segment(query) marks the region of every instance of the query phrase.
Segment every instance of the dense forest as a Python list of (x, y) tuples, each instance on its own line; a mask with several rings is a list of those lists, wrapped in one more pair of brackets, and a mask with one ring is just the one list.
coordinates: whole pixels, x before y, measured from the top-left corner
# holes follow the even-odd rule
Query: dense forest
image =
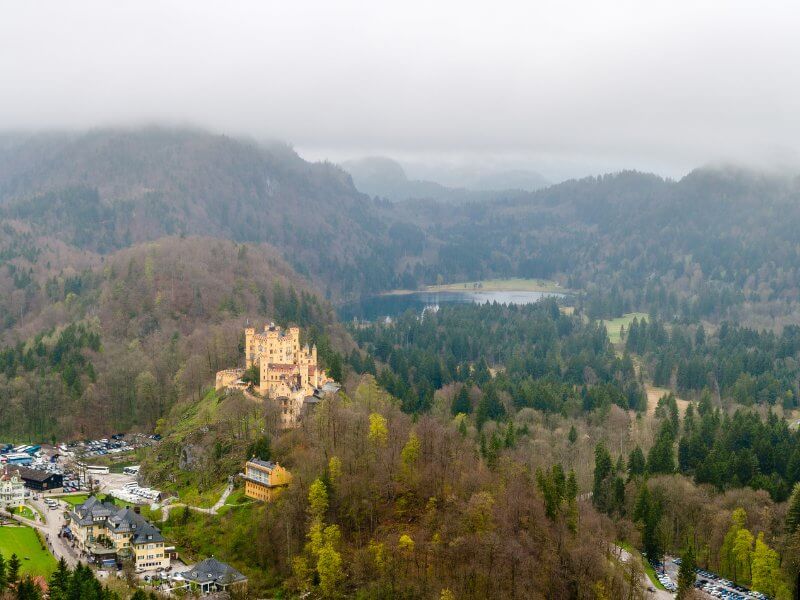
[(795, 325), (786, 326), (779, 334), (771, 330), (759, 331), (725, 321), (708, 333), (702, 324), (690, 327), (674, 324), (667, 328), (663, 322), (634, 319), (627, 331), (625, 345), (626, 351), (640, 355), (644, 360), (655, 384), (675, 389), (679, 394), (697, 397), (702, 390), (709, 389), (719, 398), (729, 399), (741, 405), (759, 404), (772, 406), (778, 405), (788, 409), (798, 406), (800, 371), (798, 356), (800, 349), (800, 328)]
[[(172, 510), (163, 529), (192, 558), (215, 553), (247, 573), (255, 597), (313, 593), (318, 597), (401, 598), (639, 598), (645, 593), (643, 550), (650, 561), (676, 555), (778, 598), (788, 598), (800, 563), (800, 437), (796, 425), (800, 403), (800, 318), (796, 269), (800, 226), (797, 180), (732, 169), (700, 169), (678, 181), (630, 172), (571, 181), (533, 192), (486, 193), (452, 202), (393, 202), (360, 194), (338, 166), (306, 163), (290, 148), (186, 130), (147, 129), (66, 135), (17, 136), (0, 144), (0, 434), (4, 441), (51, 441), (134, 430), (160, 433), (164, 440), (143, 456), (142, 477), (161, 489), (197, 503), (213, 496), (249, 455), (278, 460), (294, 473), (294, 484), (272, 505), (235, 502), (216, 515)], [(302, 326), (304, 340), (317, 344), (323, 365), (344, 385), (295, 431), (282, 431), (272, 403), (209, 388), (215, 370), (242, 363), (244, 326), (262, 321)], [(397, 288), (510, 276), (552, 279), (571, 292), (570, 299), (526, 305), (452, 305), (379, 322), (338, 323), (334, 306), (345, 300)], [(636, 311), (641, 313), (611, 338), (602, 320)]]
[[(498, 417), (506, 411), (499, 397), (509, 398), (508, 410), (529, 407), (544, 411), (575, 415), (585, 410), (606, 409), (612, 404), (639, 411), (645, 409), (645, 399), (629, 356), (617, 357), (601, 325), (584, 323), (580, 317), (564, 314), (554, 299), (526, 306), (484, 305), (443, 306), (440, 310), (426, 312), (421, 319), (411, 311), (390, 323), (377, 323), (352, 327), (351, 334), (368, 356), (366, 364), (355, 351), (349, 359), (355, 372), (376, 371), (373, 358), (386, 367), (377, 372), (379, 384), (403, 402), (404, 409), (410, 412), (426, 411), (432, 405), (434, 393), (446, 385), (456, 382), (461, 383), (460, 404), (453, 412), (471, 413), (474, 409), (481, 419)], [(471, 389), (480, 390), (476, 406), (461, 396)], [(489, 366), (501, 371), (493, 376)]]

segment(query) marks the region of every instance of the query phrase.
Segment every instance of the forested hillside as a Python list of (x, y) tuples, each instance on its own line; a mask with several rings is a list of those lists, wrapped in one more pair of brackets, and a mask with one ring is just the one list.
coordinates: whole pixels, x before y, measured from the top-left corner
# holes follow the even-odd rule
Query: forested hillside
[(32, 309), (6, 335), (0, 350), (0, 433), (20, 439), (41, 439), (141, 428), (148, 431), (178, 398), (197, 397), (216, 370), (238, 364), (243, 328), (248, 319), (279, 319), (300, 324), (319, 345), (323, 360), (331, 359), (331, 334), (337, 347), (348, 347), (343, 334), (335, 327), (332, 309), (313, 292), (271, 248), (216, 239), (171, 237), (121, 250), (104, 258), (96, 265), (71, 274), (54, 275), (34, 286)]
[(380, 218), (374, 202), (354, 189), (349, 176), (332, 164), (304, 162), (290, 147), (278, 143), (262, 144), (193, 130), (153, 129), (136, 130), (103, 130), (81, 135), (47, 135), (7, 138), (0, 146), (0, 220), (13, 223), (36, 236), (58, 239), (83, 250), (106, 253), (134, 244), (174, 234), (211, 236), (243, 242), (269, 242), (297, 269), (314, 277), (321, 288), (336, 296), (364, 290), (386, 289), (394, 284), (394, 262), (405, 252), (402, 238), (388, 234), (391, 223)]
[(345, 172), (327, 163), (307, 163), (285, 145), (256, 143), (192, 130), (149, 129), (141, 130), (102, 130), (87, 134), (6, 137), (0, 145), (0, 216), (7, 235), (22, 236), (12, 251), (0, 244), (0, 261), (14, 254), (35, 252), (38, 236), (57, 240), (84, 251), (107, 253), (136, 243), (174, 234), (194, 234), (273, 244), (291, 264), (334, 300), (401, 287), (508, 276), (554, 278), (566, 287), (584, 291), (591, 316), (611, 316), (632, 309), (652, 309), (665, 319), (743, 319), (760, 326), (779, 326), (797, 319), (798, 276), (794, 269), (800, 246), (800, 190), (795, 179), (732, 168), (698, 169), (677, 182), (634, 171), (570, 181), (535, 192), (484, 193), (479, 201), (456, 204), (426, 200), (392, 204), (359, 194)]
[[(796, 430), (800, 392), (799, 189), (795, 180), (730, 169), (699, 170), (677, 182), (631, 172), (563, 183), (534, 193), (516, 192), (465, 204), (407, 202), (395, 204), (358, 194), (346, 173), (331, 165), (306, 163), (286, 146), (251, 142), (189, 130), (151, 129), (5, 138), (0, 145), (0, 436), (11, 441), (48, 441), (134, 430), (159, 431), (164, 441), (142, 458), (144, 479), (183, 498), (208, 500), (252, 454), (279, 460), (296, 475), (282, 500), (266, 507), (235, 502), (214, 516), (171, 512), (164, 530), (193, 556), (219, 554), (248, 573), (257, 593), (380, 598), (636, 598), (645, 582), (637, 557), (623, 562), (618, 547), (644, 548), (653, 559), (691, 549), (700, 564), (784, 599), (800, 558), (800, 433)], [(215, 370), (242, 363), (243, 326), (263, 320), (298, 325), (343, 387), (295, 430), (283, 431), (270, 401), (209, 389)], [(575, 295), (526, 306), (454, 305), (371, 323), (338, 324), (334, 304), (360, 295), (436, 282), (473, 281), (492, 276), (553, 278)], [(601, 320), (636, 311), (611, 338)]]
[(615, 316), (631, 310), (652, 309), (665, 318), (718, 319), (727, 316), (768, 327), (798, 321), (798, 276), (796, 269), (800, 244), (800, 191), (797, 180), (733, 169), (699, 169), (677, 182), (633, 172), (567, 182), (537, 192), (461, 207), (422, 203), (397, 205), (405, 215), (439, 242), (436, 260), (414, 266), (408, 278), (431, 283), (440, 274), (447, 281), (475, 280), (498, 276), (558, 278), (566, 287), (585, 290), (589, 295), (587, 306), (593, 316)]

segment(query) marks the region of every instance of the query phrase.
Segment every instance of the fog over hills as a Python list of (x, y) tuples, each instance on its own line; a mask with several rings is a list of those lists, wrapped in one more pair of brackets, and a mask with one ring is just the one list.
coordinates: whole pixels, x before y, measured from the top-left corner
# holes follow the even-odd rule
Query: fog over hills
[[(410, 163), (405, 166), (398, 161), (387, 157), (375, 156), (345, 161), (340, 164), (353, 178), (355, 186), (362, 192), (396, 201), (415, 199), (427, 199), (453, 202), (489, 199), (498, 192), (509, 190), (524, 191), (533, 191), (548, 186), (548, 181), (541, 175), (533, 171), (521, 169), (506, 170), (488, 165), (452, 165), (434, 162), (429, 163), (419, 162)], [(415, 173), (411, 178), (408, 171)]]

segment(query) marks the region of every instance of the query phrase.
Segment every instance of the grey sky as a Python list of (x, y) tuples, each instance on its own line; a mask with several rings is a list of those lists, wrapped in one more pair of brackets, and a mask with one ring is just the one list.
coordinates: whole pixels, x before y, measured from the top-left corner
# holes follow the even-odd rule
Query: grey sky
[(505, 158), (514, 163), (573, 165), (576, 170), (603, 170), (631, 166), (678, 176), (694, 165), (721, 160), (744, 160), (767, 164), (795, 164), (800, 148), (800, 79), (796, 74), (800, 55), (800, 11), (796, 3), (720, 1), (520, 2), (409, 1), (396, 2), (282, 1), (237, 2), (37, 1), (0, 0), (0, 129), (80, 128), (149, 122), (191, 123), (227, 133), (277, 138), (292, 142), (306, 157), (340, 159), (376, 152), (405, 157)]

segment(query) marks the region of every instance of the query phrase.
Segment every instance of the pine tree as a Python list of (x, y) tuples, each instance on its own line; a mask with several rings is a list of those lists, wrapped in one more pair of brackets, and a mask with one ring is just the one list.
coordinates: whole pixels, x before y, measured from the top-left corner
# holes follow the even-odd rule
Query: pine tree
[(52, 575), (49, 582), (49, 590), (51, 600), (58, 600), (63, 597), (68, 587), (70, 575), (70, 571), (64, 558), (62, 557), (59, 561), (57, 568)]
[(574, 425), (572, 425), (569, 432), (568, 437), (568, 439), (569, 443), (574, 445), (577, 440), (578, 436), (578, 434), (577, 430)]
[(1, 552), (0, 554), (0, 591), (4, 590), (7, 585), (7, 564)]
[(663, 554), (663, 547), (661, 541), (660, 523), (662, 514), (661, 503), (653, 497), (646, 483), (643, 483), (639, 490), (634, 506), (633, 519), (639, 526), (642, 534), (642, 541), (648, 561), (659, 560)]
[(789, 503), (786, 518), (786, 529), (787, 533), (792, 534), (796, 532), (800, 526), (800, 483), (794, 485), (794, 488)]
[(476, 423), (480, 429), (487, 420), (496, 420), (505, 414), (505, 410), (498, 397), (497, 392), (494, 386), (488, 386), (480, 399), (476, 412)]
[(26, 577), (17, 584), (15, 600), (42, 600), (41, 590), (33, 581), (30, 577)]
[(621, 473), (625, 472), (625, 468), (624, 459), (622, 455), (619, 455), (615, 466), (615, 470), (617, 473)]
[(644, 475), (646, 468), (646, 462), (644, 454), (642, 450), (638, 445), (631, 451), (628, 462), (628, 470), (629, 480), (637, 476)]
[(559, 511), (559, 500), (555, 485), (551, 477), (546, 474), (541, 468), (537, 468), (536, 473), (536, 478), (537, 486), (543, 498), (545, 506), (545, 513), (548, 519), (553, 520), (557, 518)]
[(13, 584), (17, 582), (19, 578), (19, 571), (21, 564), (20, 560), (14, 552), (12, 554), (8, 562), (7, 573), (7, 584)]
[(696, 330), (695, 339), (695, 345), (698, 347), (703, 347), (706, 341), (706, 337), (705, 330), (701, 323)]
[(456, 415), (460, 413), (467, 414), (471, 413), (471, 407), (467, 385), (462, 385), (453, 401), (451, 408), (452, 415)]
[(604, 444), (600, 441), (595, 448), (595, 467), (592, 500), (595, 507), (602, 512), (609, 512), (612, 508), (611, 487), (612, 483), (613, 467), (610, 455)]
[(565, 492), (568, 505), (567, 526), (574, 534), (577, 530), (578, 526), (578, 515), (579, 517), (577, 502), (578, 487), (574, 469), (570, 469), (567, 479)]
[(516, 445), (516, 432), (512, 421), (509, 421), (506, 430), (505, 435), (504, 444), (506, 448), (514, 448)]
[(647, 467), (648, 472), (652, 474), (660, 473), (669, 474), (674, 472), (675, 468), (675, 464), (673, 452), (674, 440), (674, 435), (673, 422), (666, 420), (661, 423), (661, 428), (655, 443), (651, 448), (648, 454)]
[(680, 567), (678, 575), (678, 586), (677, 599), (682, 600), (686, 597), (693, 588), (696, 577), (696, 561), (693, 547), (690, 543), (682, 555)]

